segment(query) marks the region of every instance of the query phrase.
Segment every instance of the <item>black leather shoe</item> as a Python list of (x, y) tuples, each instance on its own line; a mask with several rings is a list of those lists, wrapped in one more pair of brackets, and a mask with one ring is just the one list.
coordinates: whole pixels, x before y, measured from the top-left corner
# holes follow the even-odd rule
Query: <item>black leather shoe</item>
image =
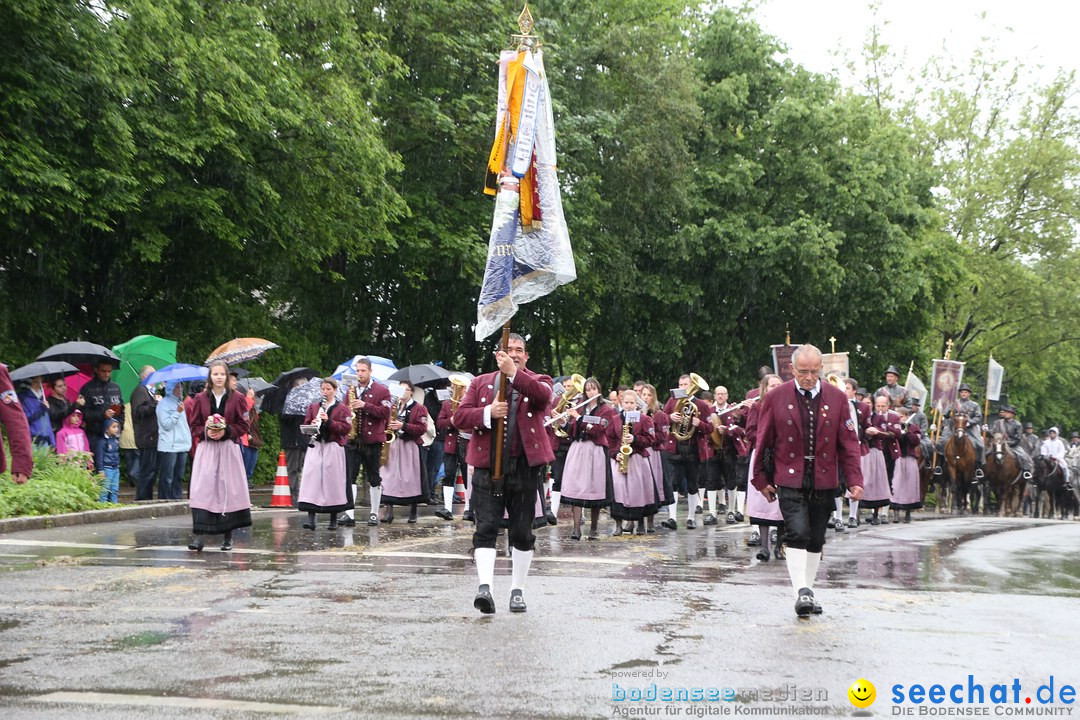
[(418, 519), (418, 511), (414, 505), (407, 519), (407, 523), (411, 524), (415, 524)]
[(685, 525), (687, 529), (696, 529), (696, 523), (693, 517), (688, 518)]
[(670, 530), (677, 530), (677, 521), (673, 518), (670, 517), (662, 522), (661, 523), (662, 526)]
[(387, 511), (384, 518), (379, 519), (382, 523), (389, 524), (393, 522), (394, 518), (392, 507), (387, 507)]
[(745, 518), (742, 512), (737, 512), (736, 511), (735, 516), (737, 522), (743, 522)]
[(355, 519), (347, 516), (342, 516), (344, 517), (339, 518), (338, 523), (340, 526), (347, 527), (355, 527), (356, 523)]
[(223, 551), (231, 551), (233, 548), (233, 544), (231, 539), (228, 539), (223, 542), (220, 549)]
[(853, 529), (858, 527), (859, 523), (858, 518), (854, 516), (849, 516), (848, 521), (848, 527)]
[(542, 528), (547, 527), (547, 522), (545, 518), (541, 516), (542, 517), (534, 517), (532, 524), (532, 529), (538, 529)]
[(800, 589), (798, 598), (795, 604), (795, 612), (800, 617), (807, 617), (812, 613), (815, 603), (813, 592), (809, 587)]
[(379, 525), (378, 517), (376, 513), (370, 513), (367, 525), (373, 527)]
[(435, 515), (442, 519), (449, 521), (453, 519), (452, 512), (448, 510), (444, 507), (435, 510)]
[(735, 524), (737, 521), (734, 512), (728, 512), (726, 518), (726, 524)]
[(302, 524), (302, 528), (314, 531), (316, 529), (314, 523), (305, 522)]
[(718, 523), (717, 517), (711, 513), (705, 517), (703, 521), (703, 525), (706, 526), (717, 525)]
[(472, 510), (465, 510), (463, 514), (463, 521), (474, 521), (474, 514)]
[(523, 599), (523, 595), (521, 590), (513, 590), (511, 596), (509, 606), (510, 612), (517, 613), (522, 613), (526, 612), (527, 608), (525, 601)]
[(787, 558), (785, 553), (783, 544), (779, 543), (776, 543), (773, 552), (775, 559), (779, 560)]
[(330, 521), (332, 522), (328, 523), (327, 529), (330, 530), (337, 530), (339, 525), (337, 521)]
[(766, 562), (770, 560), (770, 556), (768, 552), (763, 549), (756, 552), (756, 557), (759, 561)]
[(552, 511), (548, 510), (545, 515), (545, 520), (547, 524), (553, 526), (557, 525), (557, 517)]
[(747, 540), (747, 546), (752, 547), (757, 547), (761, 545), (761, 540), (759, 532), (755, 530)]
[(838, 533), (845, 532), (845, 526), (842, 520), (835, 523), (834, 530)]
[(703, 508), (699, 505), (695, 510), (695, 514), (703, 514)]
[(188, 549), (193, 551), (200, 552), (204, 549), (204, 538), (201, 536), (194, 536), (188, 545)]
[(479, 586), (478, 591), (474, 599), (474, 607), (484, 614), (494, 614), (496, 611), (495, 604), (488, 585), (484, 584)]
[(570, 538), (573, 540), (580, 540), (582, 535), (580, 531), (576, 531), (571, 534)]

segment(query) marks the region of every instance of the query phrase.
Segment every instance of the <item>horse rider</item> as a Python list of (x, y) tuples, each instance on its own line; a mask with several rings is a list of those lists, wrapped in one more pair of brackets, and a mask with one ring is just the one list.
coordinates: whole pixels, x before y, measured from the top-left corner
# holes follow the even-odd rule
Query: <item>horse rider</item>
[(1042, 442), (1041, 453), (1042, 455), (1053, 458), (1061, 468), (1064, 475), (1065, 482), (1069, 483), (1069, 470), (1065, 459), (1066, 455), (1065, 445), (1058, 436), (1058, 427), (1051, 427), (1048, 432), (1048, 437)]
[(954, 406), (945, 413), (946, 422), (940, 439), (939, 447), (942, 452), (948, 440), (953, 434), (954, 421), (952, 420), (956, 414), (966, 414), (968, 419), (967, 433), (975, 449), (976, 457), (975, 481), (983, 480), (983, 469), (985, 457), (982, 436), (982, 416), (978, 404), (971, 399), (971, 387), (966, 383), (962, 383), (958, 389), (958, 398)]
[[(1033, 459), (1039, 455), (1041, 448), (1041, 440), (1037, 433), (1035, 433), (1033, 423), (1029, 422), (1025, 422), (1023, 428), (1023, 434), (1021, 440), (1021, 445), (1027, 453)], [(1024, 508), (1024, 514), (1027, 514), (1028, 507), (1034, 494), (1034, 482), (1032, 478), (1025, 487), (1023, 500)]]
[(926, 416), (921, 410), (921, 398), (912, 396), (910, 399), (911, 414), (908, 422), (916, 424), (921, 430), (920, 441), (920, 445), (922, 460), (922, 467), (930, 467), (933, 460), (933, 443), (928, 430), (929, 426), (929, 422)]
[[(1077, 477), (1080, 472), (1080, 432), (1072, 431), (1070, 438), (1070, 444), (1066, 452), (1066, 460), (1070, 470), (1070, 477)], [(1073, 492), (1079, 505), (1080, 503), (1080, 483), (1071, 483)]]
[(1001, 433), (1010, 449), (1017, 458), (1020, 465), (1025, 482), (1030, 482), (1032, 478), (1033, 466), (1033, 461), (1031, 457), (1023, 446), (1023, 429), (1020, 423), (1015, 419), (1016, 409), (1010, 405), (1005, 404), (999, 410), (999, 417), (989, 429), (990, 434)]
[(884, 395), (889, 399), (890, 410), (898, 407), (903, 406), (910, 409), (912, 406), (912, 398), (909, 396), (905, 387), (898, 384), (899, 376), (899, 371), (894, 365), (890, 365), (885, 373), (885, 378), (886, 384), (875, 391), (874, 398)]

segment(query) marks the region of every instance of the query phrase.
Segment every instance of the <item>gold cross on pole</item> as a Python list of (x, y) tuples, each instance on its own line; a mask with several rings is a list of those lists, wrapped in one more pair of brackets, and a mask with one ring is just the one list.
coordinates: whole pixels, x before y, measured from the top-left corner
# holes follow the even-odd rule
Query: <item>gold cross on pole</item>
[(946, 350), (945, 354), (944, 359), (949, 359), (951, 355), (951, 351), (953, 347), (954, 343), (952, 338), (948, 338), (946, 345)]
[(834, 336), (830, 336), (829, 341), (830, 339), (831, 347), (831, 353), (835, 354), (835, 343), (836, 339)]

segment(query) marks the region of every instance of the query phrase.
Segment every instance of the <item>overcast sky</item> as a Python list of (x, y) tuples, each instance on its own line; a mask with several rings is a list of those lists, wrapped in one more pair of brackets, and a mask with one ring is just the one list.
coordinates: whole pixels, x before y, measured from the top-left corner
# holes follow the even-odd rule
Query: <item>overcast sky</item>
[[(1080, 49), (1077, 36), (1080, 31), (1080, 3), (1070, 0), (880, 0), (879, 19), (890, 22), (884, 29), (885, 40), (897, 54), (904, 57), (907, 71), (913, 73), (933, 55), (950, 55), (963, 66), (982, 37), (993, 37), (1001, 59), (1022, 58), (1028, 66), (1040, 64), (1048, 67), (1039, 77), (1053, 76), (1057, 68), (1080, 69)], [(834, 56), (836, 50), (846, 50), (857, 56), (874, 18), (867, 0), (764, 0), (754, 15), (765, 30), (786, 44), (794, 61), (813, 71), (827, 73), (842, 65), (842, 61)], [(725, 0), (726, 5), (737, 6), (736, 0)], [(979, 15), (985, 12), (986, 20), (979, 20)]]

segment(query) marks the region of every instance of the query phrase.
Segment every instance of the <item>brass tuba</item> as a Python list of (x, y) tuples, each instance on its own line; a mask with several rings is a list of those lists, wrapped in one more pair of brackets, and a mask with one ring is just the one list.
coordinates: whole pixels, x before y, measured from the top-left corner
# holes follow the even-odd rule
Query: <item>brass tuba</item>
[(690, 373), (691, 388), (687, 392), (686, 397), (677, 400), (672, 413), (682, 414), (682, 419), (680, 423), (671, 425), (671, 434), (680, 442), (689, 440), (694, 434), (693, 420), (698, 414), (698, 409), (694, 401), (694, 396), (697, 392), (709, 390), (709, 385), (705, 380), (695, 373)]
[(452, 413), (456, 412), (469, 386), (469, 380), (463, 375), (456, 374), (450, 376), (449, 380), (451, 384), (450, 408)]
[[(582, 375), (574, 373), (570, 379), (572, 389), (564, 392), (560, 397), (552, 412), (553, 417), (565, 412), (575, 398), (583, 394), (584, 390), (585, 379)], [(557, 424), (553, 433), (558, 437), (563, 438), (567, 437), (567, 431)]]
[(829, 373), (826, 378), (828, 382), (838, 389), (846, 392), (846, 385), (844, 379), (835, 373)]

